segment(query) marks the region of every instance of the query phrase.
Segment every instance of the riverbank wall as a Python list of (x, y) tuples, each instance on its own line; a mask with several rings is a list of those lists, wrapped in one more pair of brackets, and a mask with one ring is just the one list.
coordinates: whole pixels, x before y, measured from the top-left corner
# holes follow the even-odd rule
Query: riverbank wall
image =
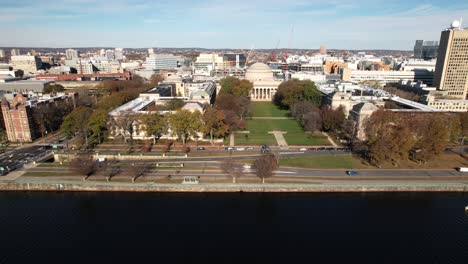
[(45, 191), (100, 192), (312, 192), (417, 192), (468, 192), (468, 184), (462, 183), (438, 182), (419, 182), (379, 183), (375, 182), (369, 183), (353, 183), (339, 184), (335, 183), (313, 184), (215, 184), (198, 184), (194, 185), (180, 184), (135, 183), (99, 182), (93, 182), (89, 181), (85, 182), (57, 181), (48, 180), (36, 181), (16, 180), (18, 181), (0, 181), (0, 191)]

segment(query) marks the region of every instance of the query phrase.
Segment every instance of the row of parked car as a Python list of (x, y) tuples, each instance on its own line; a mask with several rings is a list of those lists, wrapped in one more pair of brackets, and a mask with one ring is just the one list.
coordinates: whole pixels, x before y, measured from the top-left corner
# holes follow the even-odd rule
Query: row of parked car
[(327, 147), (321, 147), (317, 148), (301, 148), (298, 150), (303, 151), (340, 151), (349, 152), (352, 151), (348, 148), (343, 148), (337, 147), (339, 148)]
[(226, 147), (225, 150), (233, 150), (242, 151), (249, 150), (253, 150), (256, 148), (252, 147), (235, 147), (237, 148), (231, 147)]

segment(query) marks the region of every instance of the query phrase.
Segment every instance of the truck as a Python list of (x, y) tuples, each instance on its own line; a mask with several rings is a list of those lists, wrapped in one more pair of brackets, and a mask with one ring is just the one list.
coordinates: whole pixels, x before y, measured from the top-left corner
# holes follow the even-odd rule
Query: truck
[(458, 171), (461, 172), (468, 172), (468, 167), (461, 167), (457, 168)]

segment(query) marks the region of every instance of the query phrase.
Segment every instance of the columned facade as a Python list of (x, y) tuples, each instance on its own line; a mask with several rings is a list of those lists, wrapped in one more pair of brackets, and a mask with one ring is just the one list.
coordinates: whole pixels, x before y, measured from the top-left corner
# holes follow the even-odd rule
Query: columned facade
[(256, 101), (271, 101), (276, 93), (278, 87), (281, 82), (274, 79), (273, 72), (269, 66), (263, 63), (255, 63), (248, 68), (246, 72), (245, 78), (253, 83), (253, 89), (251, 95), (251, 100)]
[(262, 87), (254, 86), (254, 89), (252, 90), (251, 99), (254, 101), (270, 101), (274, 98), (273, 97), (277, 90), (277, 87)]

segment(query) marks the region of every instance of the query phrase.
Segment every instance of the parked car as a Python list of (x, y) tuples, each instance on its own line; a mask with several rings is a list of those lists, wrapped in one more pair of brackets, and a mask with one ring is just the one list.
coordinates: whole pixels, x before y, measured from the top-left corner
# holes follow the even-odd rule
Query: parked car
[(203, 147), (197, 147), (197, 150), (205, 150), (205, 148)]
[(303, 151), (307, 151), (307, 148), (301, 148), (298, 150)]
[(226, 147), (225, 150), (234, 150), (234, 148), (232, 147)]
[(246, 149), (243, 147), (239, 147), (235, 149), (239, 151), (243, 151)]
[(351, 176), (358, 175), (358, 172), (356, 171), (346, 171), (346, 174)]
[(254, 150), (254, 147), (247, 147), (246, 150)]

